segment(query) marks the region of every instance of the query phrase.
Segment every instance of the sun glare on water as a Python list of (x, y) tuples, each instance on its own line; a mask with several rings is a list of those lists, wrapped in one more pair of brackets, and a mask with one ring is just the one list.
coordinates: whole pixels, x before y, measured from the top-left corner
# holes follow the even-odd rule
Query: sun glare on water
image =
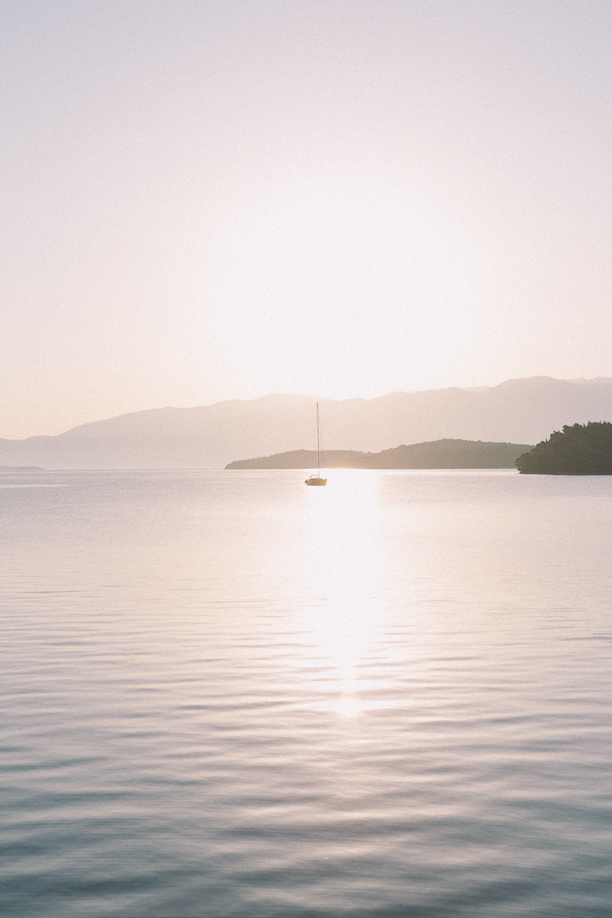
[(346, 717), (354, 717), (367, 707), (361, 695), (369, 684), (363, 670), (381, 636), (381, 594), (383, 588), (380, 561), (380, 477), (376, 474), (350, 470), (335, 470), (329, 474), (328, 487), (308, 489), (307, 530), (303, 561), (304, 580), (302, 586), (303, 594), (310, 599), (302, 612), (301, 626), (310, 635), (313, 656), (322, 661), (326, 675), (321, 677), (320, 691), (333, 699), (331, 703), (325, 702), (324, 707)]

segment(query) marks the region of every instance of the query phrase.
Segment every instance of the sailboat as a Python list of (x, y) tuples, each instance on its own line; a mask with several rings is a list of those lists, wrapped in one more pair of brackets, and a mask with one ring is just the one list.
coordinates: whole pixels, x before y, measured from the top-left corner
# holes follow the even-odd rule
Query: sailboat
[(319, 410), (319, 404), (317, 401), (317, 475), (312, 474), (310, 477), (305, 480), (305, 485), (316, 486), (325, 486), (327, 482), (327, 479), (321, 477), (320, 458), (321, 454), (320, 439)]

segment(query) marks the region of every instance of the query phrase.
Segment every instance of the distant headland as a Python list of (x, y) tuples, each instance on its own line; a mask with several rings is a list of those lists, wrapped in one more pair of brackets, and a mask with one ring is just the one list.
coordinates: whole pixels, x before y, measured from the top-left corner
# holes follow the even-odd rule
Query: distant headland
[(562, 431), (554, 431), (550, 437), (516, 459), (516, 467), (523, 474), (575, 475), (612, 475), (612, 422), (589, 422), (585, 424), (565, 425)]
[[(375, 453), (350, 450), (332, 450), (325, 453), (324, 468), (382, 469), (428, 469), (513, 468), (518, 456), (530, 449), (530, 445), (499, 442), (488, 442), (453, 439), (443, 439), (435, 441), (400, 446)], [(307, 469), (316, 466), (317, 455), (315, 451), (295, 450), (259, 458), (233, 461), (225, 467), (229, 470), (260, 469)]]
[[(250, 457), (267, 457), (296, 449), (311, 450), (316, 446), (314, 420), (317, 400), (320, 404), (321, 429), (325, 446), (343, 450), (375, 454), (398, 444), (423, 444), (448, 439), (488, 443), (535, 444), (565, 424), (584, 424), (594, 418), (612, 421), (612, 378), (588, 380), (557, 380), (545, 377), (509, 380), (492, 387), (397, 392), (371, 399), (336, 400), (315, 396), (276, 394), (250, 400), (234, 400), (189, 408), (162, 408), (139, 411), (81, 425), (57, 435), (34, 436), (19, 440), (0, 439), (0, 463), (9, 466), (41, 466), (47, 469), (157, 469), (199, 468), (222, 469), (234, 460)], [(302, 458), (301, 463), (311, 468), (313, 463)]]

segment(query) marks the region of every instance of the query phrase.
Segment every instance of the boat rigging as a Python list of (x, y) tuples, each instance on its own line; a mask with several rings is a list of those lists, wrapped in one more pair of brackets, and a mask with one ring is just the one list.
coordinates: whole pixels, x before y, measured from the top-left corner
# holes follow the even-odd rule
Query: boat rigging
[(312, 474), (305, 480), (305, 484), (311, 486), (325, 486), (327, 482), (327, 479), (321, 477), (321, 449), (320, 442), (321, 444), (319, 417), (319, 403), (317, 402), (316, 410), (317, 414), (317, 475)]

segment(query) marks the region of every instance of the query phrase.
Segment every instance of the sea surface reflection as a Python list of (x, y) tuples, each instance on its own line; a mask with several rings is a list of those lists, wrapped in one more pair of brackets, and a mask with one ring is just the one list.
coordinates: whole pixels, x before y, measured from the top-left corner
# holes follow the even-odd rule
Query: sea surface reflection
[(511, 472), (330, 472), (327, 488), (305, 488), (301, 472), (137, 472), (26, 472), (0, 474), (0, 538), (3, 819), (0, 828), (0, 912), (4, 918), (199, 918), (405, 918), (505, 918), (608, 918), (612, 899), (612, 768), (611, 711), (612, 479), (523, 477)]
[(313, 698), (326, 689), (331, 695), (321, 706), (344, 716), (355, 716), (367, 706), (363, 693), (367, 685), (364, 671), (382, 637), (382, 584), (380, 476), (364, 473), (357, 475), (346, 471), (336, 474), (330, 490), (314, 489), (307, 496), (306, 516), (298, 563), (303, 573), (298, 594), (303, 600), (297, 604), (299, 624), (309, 643), (312, 660), (324, 668), (326, 662), (331, 665), (326, 681), (320, 675), (310, 683), (308, 692)]

